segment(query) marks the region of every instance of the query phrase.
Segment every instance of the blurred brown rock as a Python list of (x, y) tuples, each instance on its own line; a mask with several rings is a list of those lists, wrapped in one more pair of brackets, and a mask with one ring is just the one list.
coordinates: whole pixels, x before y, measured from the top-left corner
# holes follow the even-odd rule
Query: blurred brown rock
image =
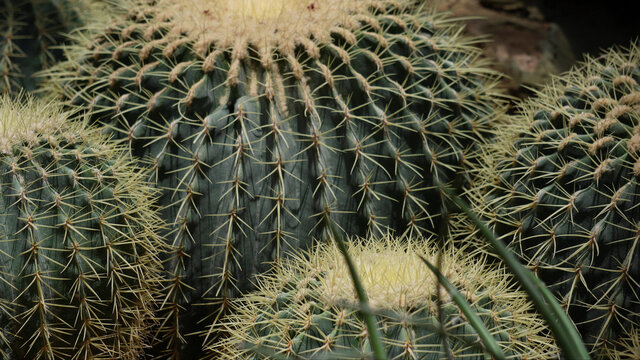
[(614, 45), (626, 47), (634, 40), (640, 44), (640, 29), (637, 18), (636, 1), (620, 0), (610, 0), (606, 2), (599, 0), (582, 0), (578, 1), (558, 0), (433, 0), (437, 8), (449, 12), (466, 23), (468, 35), (484, 37), (490, 40), (482, 44), (485, 53), (496, 61), (495, 68), (509, 76), (503, 83), (511, 94), (522, 97), (529, 94), (528, 88), (535, 88), (548, 81), (551, 75), (566, 71), (585, 54), (596, 56), (604, 49)]
[(466, 25), (467, 35), (485, 37), (489, 40), (481, 44), (486, 55), (495, 60), (495, 68), (509, 76), (503, 82), (510, 94), (521, 97), (528, 94), (527, 87), (536, 87), (549, 80), (552, 74), (558, 74), (569, 69), (576, 60), (576, 55), (560, 27), (544, 20), (543, 16), (536, 6), (527, 5), (524, 1), (512, 0), (441, 0), (437, 9), (450, 12), (454, 17), (462, 18)]

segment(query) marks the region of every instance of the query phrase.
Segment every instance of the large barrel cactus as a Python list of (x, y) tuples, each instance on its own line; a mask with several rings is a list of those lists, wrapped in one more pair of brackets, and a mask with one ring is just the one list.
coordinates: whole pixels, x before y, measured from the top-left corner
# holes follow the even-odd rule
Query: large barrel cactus
[(111, 145), (95, 130), (87, 129), (85, 124), (73, 122), (53, 103), (36, 102), (26, 99), (23, 104), (15, 103), (6, 96), (0, 98), (0, 352), (2, 359), (138, 359), (149, 338), (147, 331), (155, 321), (153, 313), (161, 266), (157, 254), (162, 245), (154, 233), (159, 227), (158, 217), (151, 207), (153, 193), (143, 174), (125, 158), (126, 152)]
[(518, 254), (557, 295), (595, 356), (609, 359), (610, 353), (634, 326), (640, 325), (640, 149), (640, 47), (633, 45), (628, 49), (612, 49), (597, 58), (588, 58), (585, 62), (551, 84), (522, 106), (522, 114), (512, 118), (513, 125), (498, 136), (503, 139), (489, 158), (496, 165), (487, 169), (487, 183), (480, 186), (488, 203), (484, 213), (495, 222), (496, 229)]
[(151, 160), (155, 165), (154, 181), (163, 189), (164, 217), (173, 223), (166, 235), (176, 250), (165, 265), (170, 273), (165, 304), (167, 352), (174, 357), (180, 355), (184, 335), (201, 329), (202, 314), (226, 310), (230, 298), (251, 288), (250, 278), (289, 250), (308, 247), (314, 240), (326, 238), (330, 221), (349, 234), (386, 233), (423, 234), (434, 230), (441, 208), (435, 180), (460, 188), (469, 182), (469, 169), (501, 108), (493, 74), (480, 59), (472, 40), (460, 36), (461, 28), (409, 0), (247, 1), (148, 1), (139, 0), (128, 15), (76, 49), (79, 58), (60, 68), (58, 85), (69, 102), (130, 145), (133, 155)]
[(0, 0), (0, 94), (18, 91), (22, 89), (29, 90), (34, 90), (38, 82), (33, 73), (45, 69), (63, 58), (63, 51), (55, 46), (61, 46), (65, 41), (65, 34), (77, 28), (86, 24), (87, 20), (95, 21), (98, 14), (90, 0)]
[[(413, 241), (389, 237), (350, 244), (348, 251), (361, 278), (377, 320), (389, 359), (436, 359), (447, 358), (445, 347), (449, 348), (455, 359), (489, 359), (475, 329), (465, 319), (457, 305), (442, 291), (442, 315), (446, 338), (442, 335), (437, 299), (437, 280), (418, 255), (436, 263), (441, 255), (441, 270), (469, 301), (508, 359), (548, 359), (557, 354), (551, 339), (543, 336), (544, 328), (541, 318), (529, 312), (531, 305), (526, 299), (526, 294), (509, 285), (509, 277), (503, 269), (489, 267), (459, 250), (448, 249), (439, 254), (432, 241)], [(224, 341), (208, 344), (210, 359), (262, 359), (280, 356), (291, 358), (362, 359), (372, 355), (367, 334), (367, 326), (356, 310), (358, 302), (347, 267), (338, 248), (334, 244), (322, 245), (309, 253), (287, 261), (283, 267), (260, 278), (259, 290), (235, 302), (236, 312), (219, 325), (229, 329), (230, 337)]]

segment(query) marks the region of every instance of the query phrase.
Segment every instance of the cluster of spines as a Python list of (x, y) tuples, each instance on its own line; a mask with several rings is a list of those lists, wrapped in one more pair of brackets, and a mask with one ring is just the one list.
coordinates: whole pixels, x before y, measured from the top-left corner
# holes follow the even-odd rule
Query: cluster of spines
[(631, 329), (627, 334), (626, 338), (619, 344), (620, 348), (613, 352), (611, 358), (615, 360), (627, 360), (636, 359), (640, 358), (640, 330), (636, 329)]
[(628, 327), (638, 326), (640, 310), (638, 292), (638, 218), (638, 177), (640, 173), (640, 159), (638, 151), (640, 120), (640, 57), (637, 44), (627, 49), (611, 49), (597, 59), (589, 58), (580, 66), (553, 82), (522, 106), (522, 114), (500, 130), (500, 140), (487, 153), (486, 167), (480, 171), (487, 180), (474, 189), (472, 196), (479, 205), (478, 209), (531, 268), (556, 292), (595, 356), (610, 357)]
[(24, 100), (26, 105), (17, 105), (6, 97), (0, 101), (0, 129), (7, 144), (3, 144), (0, 156), (0, 211), (3, 215), (0, 228), (0, 297), (3, 304), (1, 342), (5, 341), (11, 357), (37, 359), (136, 359), (142, 352), (146, 342), (148, 328), (153, 321), (160, 265), (157, 255), (162, 246), (155, 232), (159, 229), (159, 220), (153, 210), (153, 193), (136, 166), (124, 157), (124, 151), (106, 143), (96, 130), (89, 130), (84, 123), (71, 123), (54, 105)]

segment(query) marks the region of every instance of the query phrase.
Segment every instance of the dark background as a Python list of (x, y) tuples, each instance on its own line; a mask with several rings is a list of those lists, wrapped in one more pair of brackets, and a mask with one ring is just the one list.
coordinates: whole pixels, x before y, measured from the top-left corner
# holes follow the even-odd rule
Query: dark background
[(640, 13), (638, 9), (640, 5), (640, 0), (614, 1), (601, 1), (535, 0), (525, 0), (524, 3), (529, 6), (535, 6), (540, 10), (546, 21), (558, 24), (569, 40), (574, 50), (578, 53), (586, 53), (597, 54), (601, 48), (617, 44), (628, 44), (631, 40), (640, 36)]

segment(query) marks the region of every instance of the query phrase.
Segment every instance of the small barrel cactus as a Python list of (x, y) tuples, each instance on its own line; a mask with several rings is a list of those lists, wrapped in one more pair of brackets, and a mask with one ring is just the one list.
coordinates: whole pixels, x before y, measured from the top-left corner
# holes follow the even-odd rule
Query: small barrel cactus
[(613, 48), (599, 58), (590, 58), (539, 92), (536, 97), (522, 105), (521, 114), (514, 117), (499, 137), (503, 140), (487, 158), (486, 183), (477, 185), (486, 200), (484, 214), (494, 222), (496, 230), (502, 237), (558, 296), (595, 356), (609, 358), (608, 349), (615, 347), (627, 330), (640, 324), (640, 181), (640, 48), (635, 44), (628, 49)]
[(0, 94), (35, 89), (38, 82), (34, 76), (35, 72), (45, 69), (63, 58), (63, 51), (54, 47), (61, 45), (65, 42), (65, 34), (85, 24), (84, 18), (94, 21), (98, 13), (92, 10), (97, 7), (88, 0), (1, 0), (0, 5)]
[[(541, 319), (533, 313), (524, 293), (509, 284), (509, 276), (503, 269), (487, 267), (483, 262), (450, 248), (439, 254), (432, 241), (414, 241), (388, 237), (381, 239), (356, 241), (350, 244), (348, 251), (355, 264), (377, 320), (389, 359), (446, 359), (445, 341), (455, 358), (488, 359), (477, 333), (445, 291), (441, 290), (442, 309), (446, 339), (442, 336), (437, 301), (438, 280), (417, 255), (421, 255), (435, 264), (441, 255), (441, 271), (466, 297), (509, 359), (548, 359), (557, 353), (552, 340), (543, 335), (545, 328)], [(211, 359), (265, 359), (277, 354), (289, 358), (361, 359), (371, 355), (368, 341), (366, 324), (358, 314), (358, 302), (348, 270), (341, 254), (334, 244), (323, 244), (309, 253), (284, 262), (283, 266), (262, 277), (257, 291), (235, 302), (236, 311), (221, 324), (232, 335), (224, 341), (210, 344), (208, 348)]]
[(54, 103), (25, 99), (21, 105), (5, 96), (0, 98), (0, 229), (0, 353), (3, 359), (137, 359), (145, 345), (147, 330), (154, 320), (154, 304), (161, 267), (157, 253), (162, 247), (156, 234), (160, 223), (152, 207), (153, 189), (145, 183), (145, 176), (125, 158), (126, 152), (111, 145), (95, 130), (88, 129), (85, 124), (70, 120)]
[[(432, 232), (441, 212), (436, 181), (460, 188), (469, 183), (469, 168), (502, 109), (494, 77), (472, 45), (475, 40), (461, 37), (461, 28), (440, 15), (430, 13), (412, 0), (302, 0), (241, 1), (139, 0), (128, 15), (77, 48), (79, 58), (60, 67), (57, 84), (69, 103), (88, 113), (92, 120), (129, 144), (133, 155), (155, 162), (155, 181), (163, 190), (164, 217), (173, 224), (166, 234), (176, 250), (165, 263), (170, 275), (165, 303), (167, 352), (172, 356), (196, 357), (180, 344), (186, 334), (201, 329), (199, 312), (213, 307), (224, 313), (230, 298), (252, 287), (250, 279), (291, 249), (306, 249), (314, 240), (327, 238), (329, 221), (351, 235), (381, 234), (390, 231), (415, 235)], [(194, 352), (202, 347), (193, 340)]]

